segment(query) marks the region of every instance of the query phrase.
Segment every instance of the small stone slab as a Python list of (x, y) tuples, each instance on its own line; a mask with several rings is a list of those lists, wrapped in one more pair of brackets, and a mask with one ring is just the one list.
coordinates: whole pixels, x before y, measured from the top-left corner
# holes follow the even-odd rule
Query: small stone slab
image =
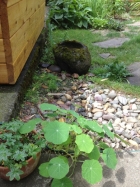
[(117, 48), (121, 46), (122, 46), (123, 43), (130, 40), (129, 38), (112, 38), (114, 39), (105, 40), (107, 41), (93, 43), (93, 45), (98, 46), (102, 48)]
[(128, 70), (132, 71), (130, 72), (134, 72), (139, 69), (140, 69), (140, 62), (135, 62), (133, 63), (128, 66)]
[(127, 26), (133, 26), (140, 27), (140, 21), (138, 21), (136, 22), (131, 24), (127, 24)]
[(110, 55), (110, 53), (101, 53), (103, 54), (99, 54), (99, 56), (105, 59), (107, 59)]
[(127, 79), (130, 83), (130, 84), (134, 85), (138, 85), (139, 87), (140, 83), (140, 62), (136, 62), (132, 64), (131, 64), (127, 67), (130, 72), (132, 76), (128, 77)]

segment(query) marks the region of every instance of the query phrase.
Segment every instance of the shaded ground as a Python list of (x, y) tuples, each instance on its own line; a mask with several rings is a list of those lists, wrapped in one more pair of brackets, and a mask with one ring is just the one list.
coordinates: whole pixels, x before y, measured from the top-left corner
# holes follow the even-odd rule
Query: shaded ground
[[(73, 180), (73, 186), (76, 187), (138, 187), (140, 186), (140, 182), (139, 178), (140, 174), (140, 152), (129, 152), (131, 153), (123, 152), (119, 152), (117, 153), (118, 157), (118, 162), (117, 166), (115, 170), (114, 170), (107, 168), (109, 167), (103, 166), (103, 178), (101, 182), (97, 184), (93, 185), (87, 183), (81, 176), (81, 163), (78, 163), (75, 170), (74, 174), (71, 179)], [(36, 169), (30, 176), (25, 178), (18, 182), (14, 181), (15, 182), (10, 182), (0, 179), (0, 186), (3, 187), (51, 187), (51, 180), (40, 176), (39, 172), (37, 167)], [(43, 153), (41, 157), (39, 165), (40, 164), (46, 162), (49, 156), (47, 153)]]

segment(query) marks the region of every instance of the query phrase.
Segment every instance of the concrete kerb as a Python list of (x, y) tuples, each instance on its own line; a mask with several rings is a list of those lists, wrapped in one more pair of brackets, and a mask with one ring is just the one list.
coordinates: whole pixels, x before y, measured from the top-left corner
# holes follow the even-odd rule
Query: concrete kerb
[(7, 121), (12, 120), (10, 119), (15, 118), (18, 113), (20, 104), (23, 100), (25, 93), (27, 90), (27, 89), (31, 83), (32, 79), (32, 76), (36, 68), (40, 61), (45, 43), (47, 32), (44, 28), (38, 39), (27, 61), (17, 81), (15, 85), (0, 85), (0, 121), (1, 123)]

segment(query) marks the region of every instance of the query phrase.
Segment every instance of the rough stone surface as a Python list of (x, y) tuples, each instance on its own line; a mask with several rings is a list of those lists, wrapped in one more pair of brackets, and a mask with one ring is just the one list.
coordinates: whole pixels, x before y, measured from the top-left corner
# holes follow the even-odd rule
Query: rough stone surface
[(56, 45), (53, 50), (54, 55), (56, 63), (57, 64), (59, 65), (61, 69), (70, 73), (78, 73), (79, 75), (86, 74), (88, 71), (90, 67), (91, 63), (91, 56), (88, 50), (87, 46), (86, 46), (79, 42), (74, 40), (71, 41), (67, 40), (63, 41), (63, 42)]
[(102, 48), (117, 48), (121, 46), (124, 42), (129, 41), (129, 38), (112, 38), (114, 39), (105, 40), (107, 41), (93, 43), (93, 45), (98, 46)]
[(103, 54), (99, 54), (99, 56), (105, 59), (109, 57), (111, 54), (109, 53), (101, 53)]
[(130, 83), (130, 84), (134, 85), (138, 85), (139, 87), (140, 83), (140, 62), (133, 62), (135, 63), (131, 64), (128, 66), (128, 70), (129, 70), (132, 76), (128, 77), (127, 79)]

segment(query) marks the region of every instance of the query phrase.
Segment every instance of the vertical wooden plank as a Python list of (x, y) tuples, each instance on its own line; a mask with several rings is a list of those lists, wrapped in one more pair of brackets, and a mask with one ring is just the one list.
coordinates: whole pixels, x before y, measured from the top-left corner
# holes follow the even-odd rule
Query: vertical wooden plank
[(7, 10), (7, 4), (4, 2), (6, 1), (0, 0), (0, 7), (1, 21), (1, 27), (3, 38), (3, 39), (6, 38), (10, 38), (9, 33), (9, 24)]
[[(20, 28), (40, 7), (44, 2), (44, 0), (20, 0), (20, 1), (11, 6), (10, 5), (7, 9), (7, 11), (9, 22), (9, 33), (11, 38)], [(16, 14), (14, 13), (15, 11), (16, 13)]]
[(1, 15), (0, 17), (0, 39), (2, 39), (2, 35), (1, 24)]
[(6, 63), (5, 54), (3, 42), (3, 39), (0, 39), (0, 64), (2, 64)]
[(0, 64), (0, 84), (8, 84), (8, 73), (6, 64)]
[[(29, 18), (23, 25), (10, 39), (11, 46), (12, 52), (12, 60), (14, 61), (10, 62), (10, 61), (6, 63), (14, 63), (16, 59), (21, 51), (23, 47), (24, 45), (25, 47), (26, 42), (30, 41), (31, 42), (32, 42), (31, 38), (33, 38), (34, 34), (35, 36), (38, 29), (39, 29), (38, 26), (40, 22), (43, 22), (44, 24), (44, 8), (45, 8), (44, 4)], [(17, 44), (18, 41), (18, 46)]]
[[(0, 42), (0, 83), (7, 83), (14, 84), (16, 81), (34, 45), (43, 27), (44, 23), (44, 16), (45, 0), (0, 0), (0, 37), (4, 40)], [(1, 63), (5, 58), (5, 64)], [(13, 54), (14, 56), (14, 61), (13, 58)], [(5, 81), (4, 79), (5, 76)]]
[[(14, 80), (10, 80), (9, 84), (14, 84), (16, 81), (23, 68), (25, 63), (28, 58), (33, 47), (40, 33), (43, 28), (44, 24), (44, 19), (43, 14), (44, 16), (44, 11), (45, 7), (44, 4), (38, 9), (38, 13), (35, 13), (31, 18), (29, 21), (29, 27), (26, 33), (27, 34), (26, 39), (28, 38), (28, 39), (22, 49), (21, 52), (18, 57), (14, 62), (13, 66), (14, 70), (13, 69), (14, 75)], [(37, 18), (38, 16), (38, 20)]]

